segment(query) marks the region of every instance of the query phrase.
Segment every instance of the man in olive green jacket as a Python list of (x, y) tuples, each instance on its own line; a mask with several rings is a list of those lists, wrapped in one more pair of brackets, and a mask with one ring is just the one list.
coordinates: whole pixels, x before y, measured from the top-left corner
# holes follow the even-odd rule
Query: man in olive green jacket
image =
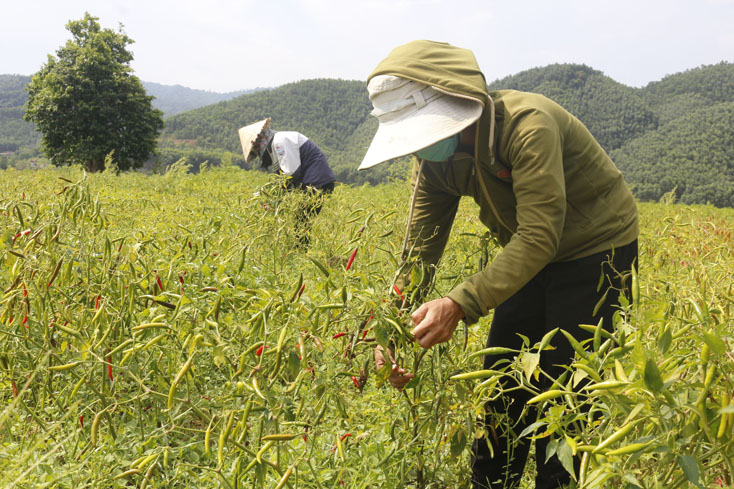
[[(624, 284), (624, 274), (636, 266), (638, 226), (636, 203), (620, 172), (583, 124), (559, 105), (541, 95), (508, 90), (488, 93), (485, 80), (471, 51), (432, 41), (415, 41), (394, 49), (369, 76), (368, 89), (380, 125), (359, 169), (409, 154), (417, 155), (412, 177), (413, 195), (404, 248), (428, 265), (436, 265), (444, 251), (461, 196), (471, 196), (479, 206), (479, 217), (503, 248), (488, 267), (466, 279), (444, 297), (423, 304), (411, 314), (416, 340), (425, 349), (450, 339), (460, 319), (471, 325), (494, 308), (487, 346), (522, 347), (521, 334), (529, 338), (531, 346), (556, 326), (576, 334), (578, 324), (597, 324), (601, 318), (608, 329)], [(486, 423), (501, 436), (474, 444), (474, 487), (515, 487), (519, 482), (527, 457), (529, 441), (515, 438), (531, 421), (527, 393), (521, 390), (488, 405)], [(559, 487), (570, 479), (555, 457), (545, 461), (545, 441), (537, 445), (538, 475), (536, 487)], [(573, 359), (573, 351), (566, 340), (553, 342), (556, 349), (541, 355), (541, 368), (557, 377)], [(390, 383), (400, 390), (414, 375), (394, 364)], [(500, 416), (509, 419), (506, 429), (497, 429)], [(485, 358), (486, 369), (498, 358)], [(376, 352), (378, 365), (385, 360)]]

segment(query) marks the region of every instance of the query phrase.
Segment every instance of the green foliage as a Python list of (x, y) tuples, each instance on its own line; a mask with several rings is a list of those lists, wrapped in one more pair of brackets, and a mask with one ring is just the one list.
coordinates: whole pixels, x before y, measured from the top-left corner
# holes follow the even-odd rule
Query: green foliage
[(192, 172), (198, 172), (201, 166), (205, 163), (211, 166), (227, 166), (230, 164), (235, 165), (241, 168), (245, 168), (245, 161), (241, 151), (235, 154), (225, 150), (197, 148), (197, 147), (192, 148), (163, 146), (157, 152), (155, 165), (152, 167), (154, 170), (158, 168), (163, 169), (183, 158), (188, 159)]
[(26, 122), (23, 118), (25, 111), (24, 106), (28, 98), (25, 87), (31, 80), (29, 76), (13, 75), (0, 75), (0, 153), (9, 152), (14, 152), (24, 147), (34, 147), (40, 142), (40, 133), (35, 131), (33, 124)]
[(734, 470), (734, 402), (732, 395), (734, 367), (727, 344), (734, 340), (734, 300), (729, 268), (732, 257), (732, 213), (701, 207), (695, 209), (667, 204), (641, 205), (641, 276), (632, 278), (632, 294), (638, 301), (633, 304), (624, 301), (615, 322), (612, 334), (597, 335), (580, 346), (580, 354), (557, 387), (560, 395), (539, 402), (541, 413), (529, 433), (552, 439), (551, 448), (559, 454), (564, 447), (582, 458), (578, 486), (591, 489), (617, 486), (631, 488), (731, 487)]
[(82, 20), (68, 22), (67, 27), (73, 38), (57, 51), (57, 57), (49, 56), (46, 64), (33, 76), (28, 88), (29, 96), (25, 119), (33, 122), (41, 132), (44, 151), (56, 166), (82, 163), (91, 171), (103, 171), (105, 158), (113, 150), (120, 169), (138, 168), (155, 149), (157, 136), (163, 126), (161, 112), (151, 107), (151, 97), (147, 96), (139, 79), (133, 75), (129, 65), (133, 57), (127, 46), (133, 42), (125, 33), (101, 28), (96, 18), (87, 13)]
[(657, 201), (665, 194), (674, 190), (676, 200), (683, 203), (709, 203), (721, 207), (734, 207), (734, 142), (731, 137), (731, 129), (734, 125), (734, 102), (724, 102), (687, 111), (655, 131), (634, 140), (610, 154), (629, 182), (633, 184), (635, 195), (642, 200)]

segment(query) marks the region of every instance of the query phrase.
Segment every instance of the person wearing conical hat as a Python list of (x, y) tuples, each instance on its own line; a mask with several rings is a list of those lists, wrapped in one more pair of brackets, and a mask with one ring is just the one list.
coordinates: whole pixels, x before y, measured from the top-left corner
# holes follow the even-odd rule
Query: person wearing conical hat
[(334, 191), (335, 177), (324, 153), (312, 140), (297, 131), (274, 131), (271, 127), (271, 119), (267, 118), (242, 128), (238, 131), (246, 162), (256, 169), (272, 173), (279, 173), (288, 176), (286, 183), (289, 189), (303, 190), (308, 196), (296, 218), (296, 232), (300, 247), (307, 248), (310, 242), (309, 233), (311, 220), (321, 211), (324, 196)]
[[(600, 324), (610, 331), (621, 294), (629, 295), (630, 274), (637, 265), (639, 228), (636, 203), (619, 170), (585, 126), (561, 106), (542, 95), (511, 90), (489, 91), (472, 51), (433, 41), (414, 41), (396, 48), (369, 74), (367, 88), (379, 126), (359, 168), (363, 170), (401, 156), (414, 155), (413, 191), (402, 255), (407, 265), (415, 258), (430, 270), (441, 260), (462, 195), (472, 197), (479, 207), (479, 218), (502, 248), (494, 260), (440, 298), (420, 304), (411, 314), (415, 339), (424, 349), (450, 340), (460, 320), (472, 325), (494, 310), (486, 346), (522, 350), (524, 336), (531, 347), (559, 326), (582, 341), (589, 336), (578, 324)], [(513, 488), (519, 485), (533, 439), (516, 437), (535, 420), (535, 404), (526, 404), (533, 394), (508, 384), (506, 392), (486, 404), (485, 437), (474, 442), (471, 477), (475, 488)], [(534, 384), (539, 391), (550, 389), (551, 379), (560, 377), (574, 360), (574, 349), (562, 334), (557, 334), (540, 356), (540, 366), (547, 375)], [(536, 440), (536, 488), (557, 488), (569, 483), (570, 474), (555, 455), (545, 459), (549, 437)], [(393, 361), (390, 383), (400, 390), (415, 376)], [(485, 356), (484, 369), (491, 369), (497, 361), (513, 364), (515, 354)], [(387, 362), (383, 351), (374, 351), (378, 369)], [(410, 276), (407, 266), (397, 284), (404, 290)]]

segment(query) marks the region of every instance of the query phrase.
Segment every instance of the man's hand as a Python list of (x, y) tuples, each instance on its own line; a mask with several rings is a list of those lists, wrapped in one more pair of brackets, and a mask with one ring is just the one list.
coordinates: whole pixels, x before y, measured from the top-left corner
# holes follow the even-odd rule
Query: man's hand
[[(392, 370), (389, 379), (390, 384), (399, 391), (401, 391), (407, 383), (415, 377), (415, 374), (411, 373), (397, 365), (394, 358), (391, 349), (386, 350), (389, 359), (392, 365)], [(385, 350), (381, 347), (377, 346), (374, 352), (376, 367), (378, 371), (385, 365), (386, 361), (384, 354)]]
[(410, 315), (415, 326), (412, 332), (420, 346), (427, 349), (439, 343), (448, 341), (452, 336), (458, 324), (459, 320), (465, 316), (464, 312), (458, 304), (448, 297), (446, 297), (425, 303)]

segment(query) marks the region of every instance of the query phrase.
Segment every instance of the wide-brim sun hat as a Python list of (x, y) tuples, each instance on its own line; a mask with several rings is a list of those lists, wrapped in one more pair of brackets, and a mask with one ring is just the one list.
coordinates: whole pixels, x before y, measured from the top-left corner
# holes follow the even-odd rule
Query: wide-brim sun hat
[(458, 133), (479, 119), (483, 110), (483, 105), (478, 101), (449, 95), (429, 85), (391, 75), (377, 75), (368, 82), (368, 93), (374, 108), (372, 115), (378, 118), (379, 126), (358, 170), (364, 170), (380, 163), (419, 151), (435, 143)]
[(257, 138), (264, 129), (269, 128), (271, 119), (267, 118), (243, 127), (238, 130), (238, 132), (245, 159), (249, 164), (255, 157), (250, 157), (253, 145)]

